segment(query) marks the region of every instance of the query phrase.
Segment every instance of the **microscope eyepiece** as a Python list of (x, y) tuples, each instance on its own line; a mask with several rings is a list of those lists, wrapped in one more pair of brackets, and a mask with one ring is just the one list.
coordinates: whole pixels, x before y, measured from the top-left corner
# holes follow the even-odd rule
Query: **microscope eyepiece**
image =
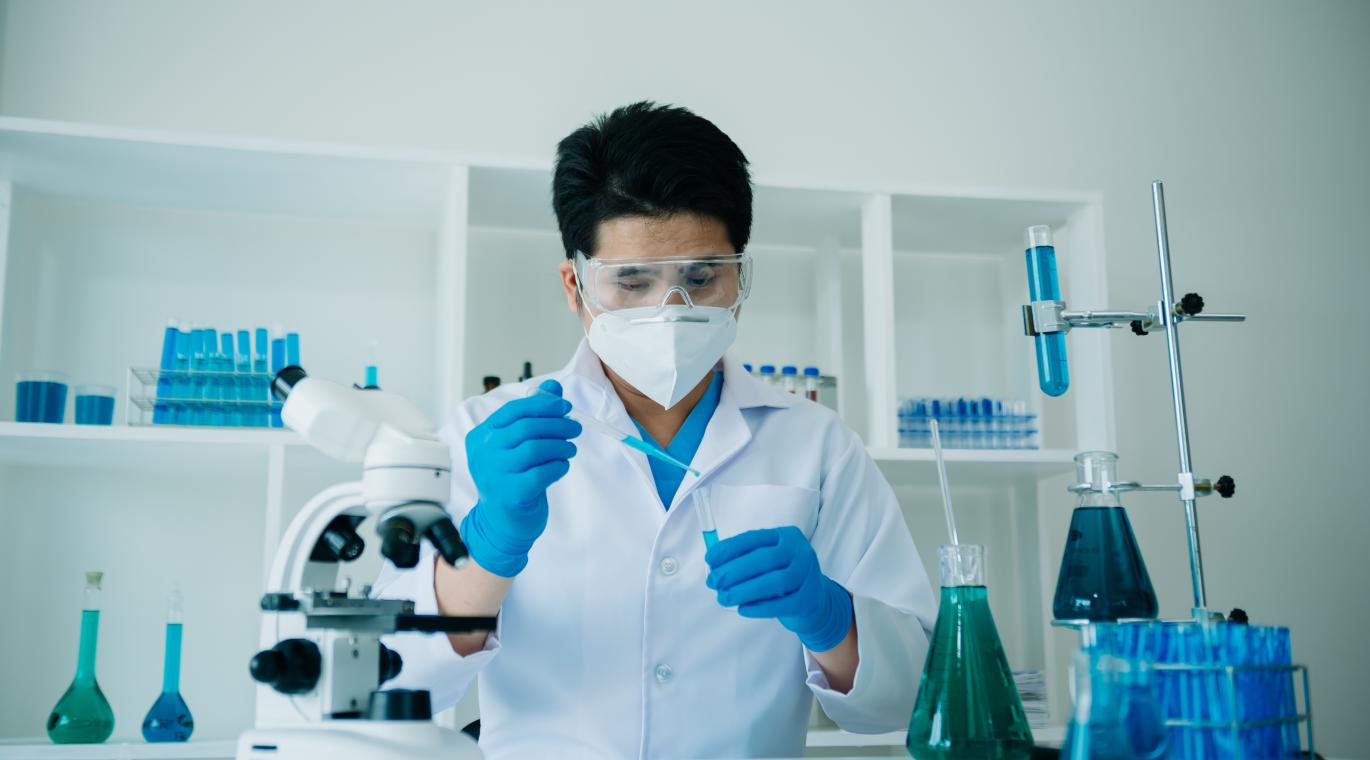
[(403, 518), (392, 518), (383, 522), (376, 528), (381, 537), (381, 554), (399, 569), (410, 569), (417, 565), (420, 553), (419, 538), (415, 532), (415, 526), (410, 520)]
[(426, 531), (426, 536), (449, 565), (456, 566), (468, 556), (468, 551), (462, 540), (456, 527), (451, 519), (445, 517), (434, 522)]
[(272, 394), (281, 401), (285, 400), (295, 385), (306, 377), (307, 373), (300, 367), (293, 365), (282, 368), (277, 372), (271, 383)]

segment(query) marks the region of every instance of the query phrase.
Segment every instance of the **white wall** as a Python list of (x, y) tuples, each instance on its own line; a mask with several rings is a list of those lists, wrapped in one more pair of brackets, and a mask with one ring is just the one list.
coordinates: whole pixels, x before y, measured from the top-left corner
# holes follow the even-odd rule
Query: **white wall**
[[(1245, 606), (1257, 621), (1292, 624), (1298, 657), (1312, 665), (1320, 749), (1354, 755), (1370, 737), (1361, 717), (1359, 684), (1370, 681), (1370, 660), (1359, 645), (1370, 620), (1359, 559), (1370, 528), (1357, 477), (1370, 432), (1362, 394), (1370, 364), (1364, 341), (1370, 313), (1362, 292), (1370, 274), (1362, 223), (1370, 202), (1370, 2), (909, 3), (717, 2), (632, 4), (528, 3), (343, 5), (335, 3), (79, 2), (10, 0), (0, 61), (0, 113), (239, 134), (442, 147), (547, 159), (557, 139), (592, 113), (645, 96), (686, 105), (718, 122), (768, 175), (801, 175), (816, 184), (863, 186), (910, 183), (1087, 190), (1103, 193), (1111, 306), (1142, 307), (1157, 293), (1148, 181), (1165, 178), (1178, 288), (1201, 290), (1214, 308), (1251, 313), (1246, 326), (1195, 326), (1184, 333), (1195, 463), (1202, 474), (1233, 473), (1240, 483), (1237, 500), (1201, 505), (1213, 606)], [(1162, 341), (1114, 336), (1119, 448), (1127, 476), (1163, 480), (1175, 470)], [(1182, 615), (1190, 603), (1179, 507), (1161, 497), (1132, 498), (1134, 520), (1167, 615)]]

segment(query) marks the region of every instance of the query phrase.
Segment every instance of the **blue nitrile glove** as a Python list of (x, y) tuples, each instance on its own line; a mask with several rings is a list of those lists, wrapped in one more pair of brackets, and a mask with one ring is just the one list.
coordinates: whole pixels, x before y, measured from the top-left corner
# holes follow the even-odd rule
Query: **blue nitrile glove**
[(561, 384), (549, 379), (539, 386), (544, 392), (507, 402), (467, 434), (465, 441), (469, 471), (478, 493), (478, 502), (462, 522), (459, 530), (472, 558), (487, 571), (503, 577), (515, 577), (526, 565), (530, 548), (546, 527), (548, 516), (546, 489), (569, 471), (569, 460), (576, 452), (576, 446), (568, 441), (581, 433), (580, 424), (566, 417), (572, 405), (561, 397)]
[(749, 531), (721, 541), (707, 551), (705, 558), (711, 569), (705, 583), (717, 593), (719, 604), (738, 607), (741, 615), (754, 618), (776, 618), (812, 652), (822, 652), (837, 646), (846, 636), (852, 624), (853, 606), (850, 594), (839, 584), (822, 574), (815, 551), (799, 527), (785, 527)]

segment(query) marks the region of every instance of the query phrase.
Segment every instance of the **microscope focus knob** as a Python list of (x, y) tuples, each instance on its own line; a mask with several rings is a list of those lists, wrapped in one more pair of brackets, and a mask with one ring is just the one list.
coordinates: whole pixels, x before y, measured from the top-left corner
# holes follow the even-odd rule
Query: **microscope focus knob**
[(1189, 316), (1199, 315), (1203, 310), (1205, 305), (1204, 299), (1198, 293), (1187, 293), (1182, 298), (1179, 305), (1182, 313)]
[(427, 721), (432, 719), (430, 691), (424, 690), (393, 689), (395, 690), (373, 691), (370, 695), (366, 719), (374, 721)]
[(1223, 475), (1217, 481), (1214, 485), (1214, 490), (1223, 498), (1231, 498), (1235, 492), (1235, 481), (1231, 476)]
[(402, 669), (403, 661), (400, 654), (380, 643), (379, 670), (379, 683), (383, 683), (398, 676)]
[(311, 641), (300, 639), (287, 639), (276, 644), (273, 648), (259, 652), (251, 660), (249, 670), (254, 680), (270, 686), (282, 694), (304, 694), (314, 689), (321, 674), (321, 657), (318, 647)]

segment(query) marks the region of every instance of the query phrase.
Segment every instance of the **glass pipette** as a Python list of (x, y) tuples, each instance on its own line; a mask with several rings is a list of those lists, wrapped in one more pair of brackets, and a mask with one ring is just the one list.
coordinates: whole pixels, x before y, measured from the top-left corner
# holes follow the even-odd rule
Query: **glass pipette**
[[(699, 477), (700, 472), (687, 464), (673, 457), (655, 445), (639, 437), (624, 434), (609, 424), (573, 409), (566, 415), (581, 424), (583, 428), (609, 437), (658, 460), (668, 463)], [(562, 398), (557, 395), (538, 389), (537, 393)]]

